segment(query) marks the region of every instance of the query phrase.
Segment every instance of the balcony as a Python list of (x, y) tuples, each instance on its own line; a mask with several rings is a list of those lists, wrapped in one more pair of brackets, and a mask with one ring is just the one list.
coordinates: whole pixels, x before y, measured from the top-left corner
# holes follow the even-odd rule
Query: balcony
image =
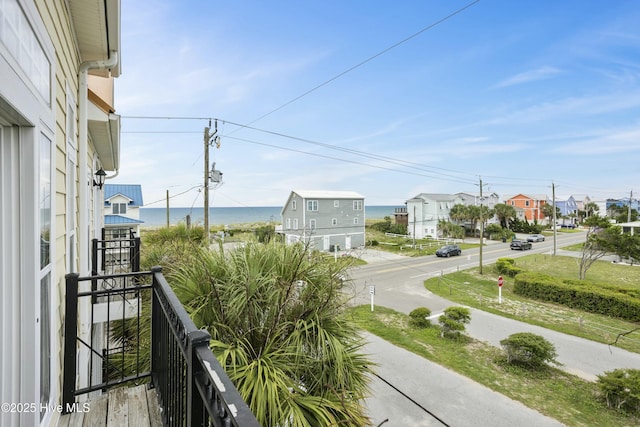
[[(193, 426), (197, 425), (259, 427), (258, 422), (209, 348), (210, 334), (197, 328), (165, 279), (159, 266), (150, 271), (116, 272), (98, 275), (92, 267), (93, 275), (84, 277), (74, 274), (66, 275), (66, 307), (64, 331), (64, 369), (62, 399), (64, 413), (58, 425), (122, 425), (123, 420), (130, 425), (146, 425)], [(111, 242), (94, 242), (94, 265), (112, 249), (120, 254), (126, 252), (132, 255), (131, 266), (139, 265), (138, 251), (123, 251), (122, 246)]]

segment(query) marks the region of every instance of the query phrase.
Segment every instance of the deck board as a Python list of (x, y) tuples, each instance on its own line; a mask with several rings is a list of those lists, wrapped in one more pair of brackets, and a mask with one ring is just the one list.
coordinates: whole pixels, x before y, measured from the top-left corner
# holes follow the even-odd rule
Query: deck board
[(156, 427), (162, 426), (161, 410), (156, 392), (152, 389), (148, 389), (148, 385), (140, 385), (129, 388), (116, 388), (94, 399), (89, 401), (90, 409), (86, 412), (76, 412), (60, 416), (57, 427), (119, 427), (123, 426)]

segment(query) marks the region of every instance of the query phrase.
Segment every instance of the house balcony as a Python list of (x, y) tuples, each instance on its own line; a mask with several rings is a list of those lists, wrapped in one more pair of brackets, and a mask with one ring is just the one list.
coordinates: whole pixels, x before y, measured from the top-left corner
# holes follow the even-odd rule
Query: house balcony
[[(77, 274), (66, 275), (64, 342), (64, 366), (62, 400), (63, 415), (60, 419), (58, 426), (87, 425), (118, 426), (122, 425), (209, 426), (259, 427), (259, 423), (209, 348), (210, 334), (196, 327), (163, 275), (160, 267), (154, 267), (150, 271), (104, 274), (81, 277)], [(110, 248), (113, 244), (104, 244), (98, 247)]]

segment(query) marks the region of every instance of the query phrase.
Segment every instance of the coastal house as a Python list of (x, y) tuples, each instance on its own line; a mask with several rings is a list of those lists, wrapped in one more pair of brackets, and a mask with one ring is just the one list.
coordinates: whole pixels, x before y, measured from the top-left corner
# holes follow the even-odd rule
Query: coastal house
[(279, 232), (283, 234), (287, 244), (302, 242), (322, 251), (345, 250), (365, 246), (365, 211), (364, 196), (352, 191), (292, 191), (281, 211), (282, 226)]
[(556, 208), (560, 211), (560, 224), (566, 225), (571, 224), (573, 225), (577, 223), (578, 217), (578, 210), (579, 210), (577, 201), (571, 196), (565, 200), (556, 200), (555, 203)]
[(408, 218), (408, 233), (415, 238), (438, 237), (438, 223), (441, 219), (446, 221), (450, 219), (450, 209), (457, 204), (463, 204), (464, 200), (460, 195), (456, 194), (428, 193), (422, 193), (406, 201)]
[[(438, 225), (439, 221), (450, 221), (450, 209), (455, 205), (476, 206), (486, 206), (491, 210), (499, 201), (499, 197), (496, 193), (479, 194), (459, 192), (454, 194), (438, 193), (422, 193), (406, 201), (406, 210), (408, 217), (408, 233), (416, 238), (433, 237), (439, 237)], [(487, 223), (497, 222), (497, 219), (492, 218)]]
[(143, 205), (142, 191), (140, 185), (115, 184), (104, 184), (104, 222), (106, 235), (114, 239), (119, 238), (128, 238), (131, 232), (139, 235), (140, 229), (140, 225), (144, 223), (140, 218), (140, 209)]
[[(116, 288), (117, 295), (111, 296), (107, 285), (115, 279), (100, 272), (93, 260), (100, 257), (91, 244), (100, 238), (104, 224), (104, 179), (120, 168), (120, 119), (114, 108), (114, 79), (120, 75), (120, 0), (1, 0), (0, 5), (0, 269), (0, 332), (3, 344), (0, 368), (0, 403), (24, 404), (23, 410), (2, 411), (0, 425), (23, 427), (65, 425), (73, 415), (73, 425), (81, 425), (84, 414), (86, 425), (95, 425), (89, 418), (105, 412), (91, 409), (87, 399), (125, 381), (111, 380), (107, 354), (96, 351), (110, 341), (106, 338), (93, 347), (94, 340), (117, 320), (115, 306), (124, 307), (125, 291)], [(241, 408), (239, 414), (246, 413), (248, 408), (217, 363), (206, 342), (196, 345), (192, 341), (201, 332), (195, 328), (159, 270), (124, 280), (134, 288), (125, 298), (139, 301), (141, 289), (150, 289), (154, 299), (153, 323), (184, 332), (187, 337), (170, 338), (154, 333), (152, 370), (135, 378), (151, 378), (159, 403), (168, 402), (166, 380), (176, 365), (183, 380), (171, 385), (181, 397), (181, 407), (163, 407), (162, 416), (188, 420), (193, 392), (185, 391), (187, 379), (195, 385), (204, 378), (208, 396), (197, 403), (220, 425), (232, 418), (231, 425), (238, 425), (227, 403)], [(168, 366), (165, 361), (168, 354), (175, 362), (184, 359), (180, 344), (193, 349), (188, 362)], [(210, 375), (222, 378), (231, 394), (222, 394)], [(116, 395), (132, 396), (125, 388), (119, 387)], [(173, 341), (167, 351), (156, 346)], [(249, 411), (247, 425), (257, 425)]]
[(547, 195), (535, 194), (530, 195), (519, 193), (520, 194), (504, 196), (504, 203), (512, 206), (517, 209), (523, 209), (524, 217), (527, 221), (537, 221), (539, 222), (545, 218), (542, 208), (545, 204), (549, 203)]

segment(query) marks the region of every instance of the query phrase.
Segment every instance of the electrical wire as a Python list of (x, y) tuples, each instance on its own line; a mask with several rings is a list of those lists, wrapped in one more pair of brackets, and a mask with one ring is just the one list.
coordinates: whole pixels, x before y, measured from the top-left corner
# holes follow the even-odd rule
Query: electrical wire
[(475, 0), (423, 28), (415, 33), (384, 49), (331, 78), (318, 85), (274, 109), (264, 114), (250, 122), (249, 124), (253, 124), (282, 109), (290, 105), (304, 97), (327, 85), (360, 67), (383, 55), (399, 46), (446, 21), (459, 14), (478, 3), (481, 0)]

